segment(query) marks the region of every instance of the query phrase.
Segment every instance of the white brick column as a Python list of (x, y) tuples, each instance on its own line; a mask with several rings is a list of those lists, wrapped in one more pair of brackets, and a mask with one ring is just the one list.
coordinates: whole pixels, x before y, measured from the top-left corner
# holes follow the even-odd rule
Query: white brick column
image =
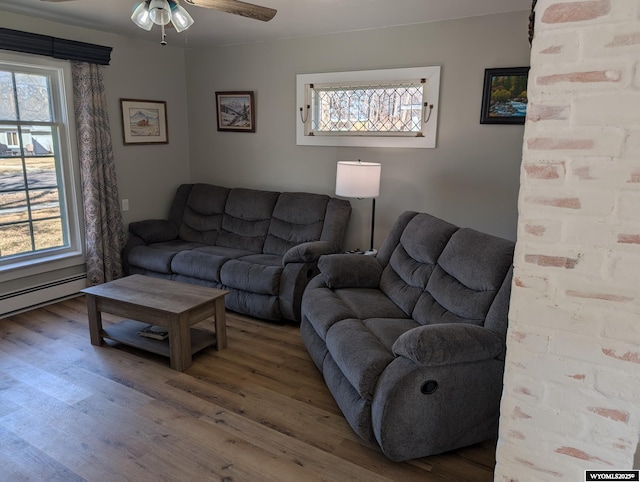
[(528, 91), (529, 106), (524, 139), (519, 206), (519, 223), (504, 387), (497, 454), (496, 481), (583, 480), (584, 470), (631, 469), (639, 437), (640, 421), (640, 0), (538, 0)]

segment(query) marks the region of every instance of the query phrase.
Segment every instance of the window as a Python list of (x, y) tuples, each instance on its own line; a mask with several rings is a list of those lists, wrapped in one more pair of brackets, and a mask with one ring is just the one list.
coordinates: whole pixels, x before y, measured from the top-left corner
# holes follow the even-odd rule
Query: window
[(297, 144), (304, 145), (363, 146), (386, 147), (435, 147), (437, 123), (437, 103), (439, 87), (439, 67), (417, 68), (317, 74), (297, 75), (297, 94), (299, 115), (297, 133)]
[(420, 80), (414, 82), (385, 85), (366, 84), (360, 85), (310, 85), (312, 102), (310, 129), (315, 135), (342, 135), (346, 134), (387, 135), (405, 134), (410, 135), (422, 135), (423, 103), (423, 84)]
[(70, 84), (68, 63), (54, 60), (25, 57), (2, 53), (0, 57), (0, 271), (31, 264), (80, 254), (80, 246), (74, 173), (71, 155), (71, 131), (66, 107), (68, 100), (63, 87)]

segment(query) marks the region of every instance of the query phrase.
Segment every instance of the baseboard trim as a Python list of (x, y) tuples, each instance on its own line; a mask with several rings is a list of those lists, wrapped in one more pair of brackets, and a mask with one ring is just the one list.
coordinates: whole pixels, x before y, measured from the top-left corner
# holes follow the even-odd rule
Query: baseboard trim
[(10, 293), (0, 296), (0, 319), (39, 307), (79, 295), (79, 291), (87, 287), (86, 274), (74, 276), (62, 279)]

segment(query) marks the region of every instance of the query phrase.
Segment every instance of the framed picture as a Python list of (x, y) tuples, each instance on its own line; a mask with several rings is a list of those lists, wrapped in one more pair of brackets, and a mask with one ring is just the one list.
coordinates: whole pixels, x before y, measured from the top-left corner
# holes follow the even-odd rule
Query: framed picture
[(516, 67), (514, 68), (499, 68), (485, 69), (484, 83), (480, 124), (524, 124), (526, 115), (527, 101), (527, 84), (529, 67)]
[(217, 120), (217, 127), (218, 131), (250, 132), (255, 132), (255, 119), (254, 96), (252, 91), (243, 91), (239, 92), (216, 92)]
[(162, 101), (136, 100), (134, 99), (121, 99), (121, 105), (123, 128), (124, 145), (137, 144), (145, 144), (168, 143), (167, 115), (166, 110), (166, 102)]

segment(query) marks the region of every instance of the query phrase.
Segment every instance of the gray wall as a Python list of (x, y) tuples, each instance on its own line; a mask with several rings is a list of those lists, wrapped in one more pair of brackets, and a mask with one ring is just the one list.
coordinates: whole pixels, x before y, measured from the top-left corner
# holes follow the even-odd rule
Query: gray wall
[[(394, 220), (405, 210), (427, 211), (460, 225), (515, 239), (520, 165), (522, 149), (523, 126), (479, 125), (484, 68), (526, 66), (529, 62), (529, 47), (527, 39), (528, 13), (514, 13), (367, 31), (188, 51), (186, 55), (191, 169), (191, 181), (267, 189), (333, 194), (337, 160), (357, 160), (382, 162), (381, 192), (377, 201), (376, 246), (380, 245)], [(418, 66), (439, 64), (442, 68), (438, 144), (437, 149), (386, 149), (295, 146), (295, 124), (298, 113), (295, 103), (295, 74)], [(216, 132), (215, 90), (253, 90), (256, 97), (257, 130), (256, 134)], [(371, 200), (352, 200), (354, 211), (347, 239), (347, 247), (368, 247)]]
[[(131, 39), (99, 31), (69, 26), (0, 11), (0, 27), (37, 33), (113, 47), (111, 66), (104, 68), (104, 74), (120, 197), (130, 199), (130, 211), (123, 213), (125, 223), (139, 219), (165, 217), (176, 187), (181, 183), (189, 182), (189, 145), (188, 138), (184, 49), (169, 46), (163, 47), (157, 42), (158, 36), (150, 34), (150, 42)], [(169, 145), (124, 146), (122, 138), (122, 125), (119, 98), (162, 100), (167, 101)], [(6, 293), (30, 287), (71, 275), (84, 272), (84, 265), (73, 268), (26, 277), (3, 283), (2, 292)]]

